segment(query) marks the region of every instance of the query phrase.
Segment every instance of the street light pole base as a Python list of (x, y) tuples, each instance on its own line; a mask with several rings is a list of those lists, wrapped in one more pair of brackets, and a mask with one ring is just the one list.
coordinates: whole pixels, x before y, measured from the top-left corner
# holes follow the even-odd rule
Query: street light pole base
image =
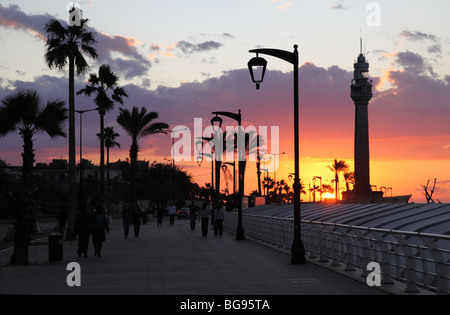
[(306, 264), (305, 251), (302, 241), (298, 239), (294, 239), (291, 249), (291, 255), (292, 253), (291, 260), (291, 264)]
[(245, 236), (243, 227), (242, 226), (238, 226), (237, 230), (236, 231), (236, 240), (245, 240)]

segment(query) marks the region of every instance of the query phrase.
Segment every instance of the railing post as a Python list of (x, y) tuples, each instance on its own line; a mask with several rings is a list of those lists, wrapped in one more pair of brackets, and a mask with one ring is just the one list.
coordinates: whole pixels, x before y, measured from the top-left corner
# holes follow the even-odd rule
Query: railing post
[(355, 230), (355, 233), (357, 236), (358, 243), (361, 244), (357, 247), (361, 249), (361, 267), (363, 271), (361, 275), (361, 277), (367, 277), (369, 273), (366, 269), (366, 266), (373, 260), (371, 259), (370, 258), (370, 249), (371, 245), (369, 240), (368, 240), (366, 236), (368, 232), (367, 228), (364, 232), (364, 234), (362, 230)]
[(373, 231), (372, 229), (371, 234), (375, 239), (377, 244), (381, 251), (382, 258), (381, 271), (382, 276), (381, 281), (382, 284), (394, 284), (394, 281), (392, 279), (391, 274), (392, 276), (391, 268), (392, 264), (390, 260), (391, 257), (390, 253), (390, 249), (387, 243), (384, 239), (384, 238), (381, 234), (381, 232)]
[(395, 233), (393, 235), (399, 243), (405, 256), (406, 270), (406, 275), (407, 287), (405, 290), (406, 293), (420, 293), (417, 287), (417, 279), (416, 262), (414, 256), (413, 250), (408, 245), (402, 235)]
[(338, 236), (336, 232), (334, 230), (334, 226), (326, 225), (322, 226), (327, 232), (328, 238), (330, 241), (330, 255), (332, 260), (331, 265), (332, 266), (340, 266), (338, 254)]
[(315, 228), (314, 230), (316, 234), (319, 241), (319, 262), (327, 262), (329, 261), (327, 257), (326, 252), (327, 250), (325, 246), (326, 242), (326, 235), (323, 231), (323, 229), (322, 225), (318, 224), (314, 224)]
[(352, 237), (348, 236), (351, 230), (351, 226), (350, 228), (342, 226), (337, 226), (336, 228), (339, 232), (343, 241), (345, 242), (345, 248), (346, 246), (345, 254), (342, 255), (344, 260), (346, 264), (346, 268), (345, 271), (356, 271), (355, 267), (354, 266), (355, 255), (356, 251), (355, 252), (355, 247), (352, 241)]
[(437, 294), (449, 294), (449, 283), (448, 266), (446, 265), (443, 253), (439, 251), (437, 246), (434, 240), (427, 236), (421, 235), (419, 237), (422, 241), (428, 248), (433, 258), (435, 266), (436, 274), (435, 278), (437, 283), (435, 285), (437, 290)]
[(306, 223), (304, 228), (301, 230), (305, 233), (306, 237), (305, 246), (309, 252), (309, 257), (310, 259), (314, 259), (318, 257), (317, 254), (319, 252), (318, 248), (319, 248), (318, 242), (318, 238), (314, 237), (315, 231), (314, 233), (313, 223), (309, 222), (306, 228)]

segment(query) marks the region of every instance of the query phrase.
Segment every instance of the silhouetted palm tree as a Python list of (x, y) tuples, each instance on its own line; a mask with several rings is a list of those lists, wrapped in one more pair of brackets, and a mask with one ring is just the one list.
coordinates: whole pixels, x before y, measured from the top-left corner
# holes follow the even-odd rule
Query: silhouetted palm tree
[(349, 185), (351, 184), (354, 185), (354, 172), (346, 172), (344, 173), (344, 177), (346, 184), (346, 190), (349, 191), (350, 189)]
[[(114, 140), (119, 137), (121, 136), (119, 134), (115, 132), (113, 127), (105, 127), (103, 131), (103, 137), (105, 145), (107, 149), (106, 174), (106, 201), (108, 209), (109, 207), (109, 193), (110, 195), (109, 189), (110, 175), (109, 177), (110, 163), (110, 148), (115, 147), (116, 147), (120, 148), (120, 144)], [(101, 141), (102, 137), (102, 133), (98, 133), (97, 136), (100, 141)]]
[(86, 30), (88, 19), (81, 19), (81, 26), (64, 26), (56, 19), (50, 19), (45, 26), (45, 32), (47, 33), (46, 48), (44, 58), (46, 63), (51, 69), (56, 68), (62, 71), (69, 65), (69, 172), (68, 177), (69, 183), (68, 192), (69, 190), (68, 207), (68, 225), (66, 238), (70, 238), (73, 234), (76, 206), (76, 189), (75, 168), (76, 164), (75, 137), (75, 100), (74, 81), (75, 69), (78, 75), (86, 73), (89, 67), (87, 62), (83, 56), (82, 52), (93, 58), (98, 58), (97, 50), (91, 46), (96, 42), (93, 33)]
[(321, 189), (323, 194), (334, 194), (334, 188), (331, 186), (333, 185), (323, 184)]
[(10, 133), (18, 131), (24, 142), (22, 155), (23, 161), (23, 189), (26, 197), (22, 199), (19, 213), (15, 213), (15, 226), (14, 251), (11, 260), (11, 264), (24, 264), (28, 263), (28, 247), (34, 219), (32, 202), (33, 198), (33, 192), (31, 180), (33, 171), (34, 157), (33, 138), (36, 133), (41, 132), (47, 133), (51, 138), (62, 137), (66, 136), (63, 130), (63, 124), (67, 118), (67, 112), (64, 101), (57, 100), (50, 102), (41, 110), (40, 105), (41, 101), (37, 92), (32, 90), (19, 90), (19, 91), (7, 96), (2, 99), (2, 106), (0, 106), (0, 136), (4, 136)]
[(131, 175), (131, 205), (134, 206), (135, 202), (135, 191), (137, 163), (139, 148), (138, 141), (142, 138), (154, 134), (162, 133), (166, 134), (169, 127), (168, 123), (158, 122), (152, 122), (159, 117), (157, 112), (151, 112), (147, 113), (146, 107), (142, 107), (139, 111), (138, 107), (133, 107), (131, 113), (129, 110), (120, 108), (120, 113), (117, 118), (117, 123), (122, 126), (124, 130), (128, 133), (132, 140), (129, 152), (130, 153)]
[(267, 176), (263, 179), (262, 184), (264, 190), (265, 188), (266, 192), (266, 196), (268, 197), (269, 193), (269, 189), (273, 188), (275, 184), (274, 180), (271, 178)]
[(315, 204), (316, 198), (316, 191), (319, 190), (320, 190), (320, 186), (313, 184), (313, 186), (308, 189), (310, 190), (308, 191), (313, 192), (313, 201)]
[[(259, 148), (264, 145), (264, 139), (254, 131), (250, 131), (245, 133), (244, 154), (243, 158), (239, 162), (239, 178), (238, 182), (240, 188), (242, 184), (242, 187), (241, 191), (244, 192), (244, 183), (247, 158), (250, 154), (256, 154), (258, 163)], [(238, 139), (237, 135), (233, 133), (227, 136), (225, 132), (224, 137), (226, 144), (226, 149), (232, 148), (236, 153), (237, 151), (239, 155), (238, 146)], [(257, 168), (261, 165), (257, 163)]]
[(101, 136), (104, 132), (104, 117), (106, 113), (114, 108), (114, 103), (116, 102), (123, 105), (123, 97), (128, 97), (128, 96), (122, 87), (117, 87), (118, 76), (113, 73), (108, 65), (103, 65), (99, 67), (98, 76), (95, 74), (91, 74), (88, 81), (90, 84), (85, 86), (85, 87), (77, 92), (77, 95), (83, 94), (89, 97), (94, 94), (94, 102), (97, 106), (100, 117), (100, 191), (102, 196), (104, 197), (105, 180), (104, 171), (104, 156), (105, 138)]
[[(109, 176), (109, 160), (110, 162), (109, 156), (110, 156), (109, 152), (110, 148), (116, 147), (120, 148), (120, 144), (114, 140), (119, 137), (120, 137), (120, 134), (119, 134), (114, 131), (114, 127), (105, 127), (103, 131), (105, 146), (107, 150), (106, 166), (107, 172), (107, 177), (106, 175), (107, 180), (107, 184), (108, 186)], [(100, 141), (101, 141), (101, 133), (98, 133), (97, 136)]]
[(336, 201), (338, 200), (339, 186), (339, 173), (347, 171), (349, 168), (349, 167), (346, 162), (342, 160), (339, 161), (338, 162), (336, 158), (331, 166), (328, 166), (329, 169), (335, 173), (335, 195)]
[(46, 107), (40, 110), (40, 105), (41, 101), (37, 92), (33, 90), (19, 90), (19, 91), (2, 99), (3, 106), (0, 107), (0, 136), (4, 136), (18, 130), (24, 142), (23, 163), (23, 179), (26, 181), (30, 179), (32, 174), (34, 160), (33, 137), (37, 132), (46, 132), (52, 139), (58, 137), (65, 137), (66, 135), (62, 129), (64, 121), (67, 119), (67, 110), (64, 101), (58, 100), (47, 102)]

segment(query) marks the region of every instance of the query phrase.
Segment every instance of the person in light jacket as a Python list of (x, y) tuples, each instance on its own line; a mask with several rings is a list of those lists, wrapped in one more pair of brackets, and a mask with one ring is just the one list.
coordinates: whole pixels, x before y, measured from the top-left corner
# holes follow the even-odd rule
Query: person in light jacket
[(171, 201), (169, 208), (168, 209), (168, 213), (170, 218), (170, 222), (169, 225), (173, 225), (174, 223), (174, 219), (176, 212), (176, 208)]

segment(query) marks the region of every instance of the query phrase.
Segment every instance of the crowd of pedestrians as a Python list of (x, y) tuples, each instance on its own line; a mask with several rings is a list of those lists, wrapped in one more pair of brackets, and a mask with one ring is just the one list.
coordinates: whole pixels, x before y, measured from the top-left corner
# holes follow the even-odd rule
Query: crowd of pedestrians
[[(106, 239), (106, 233), (109, 233), (109, 224), (106, 210), (103, 205), (97, 204), (94, 208), (93, 214), (89, 213), (85, 206), (81, 206), (76, 217), (74, 229), (73, 239), (78, 238), (77, 255), (80, 257), (88, 257), (88, 249), (91, 235), (94, 249), (94, 256), (101, 257), (103, 243)], [(188, 207), (189, 213), (190, 227), (192, 231), (195, 230), (197, 220), (201, 223), (201, 228), (202, 236), (207, 238), (210, 218), (213, 225), (213, 232), (216, 237), (222, 237), (223, 233), (223, 225), (224, 215), (222, 206), (213, 210), (205, 201), (200, 208), (192, 201)], [(139, 205), (135, 204), (134, 206), (124, 205), (122, 209), (122, 221), (124, 238), (128, 239), (131, 224), (133, 228), (135, 238), (139, 237), (141, 224), (147, 224), (148, 218), (148, 213), (141, 211)], [(157, 226), (161, 226), (163, 221), (164, 209), (161, 203), (156, 203), (153, 208), (156, 218)], [(177, 212), (175, 205), (171, 202), (167, 210), (169, 218), (169, 226), (176, 224), (174, 219)], [(66, 214), (62, 212), (58, 216), (59, 224), (59, 230), (63, 232), (66, 221)]]

